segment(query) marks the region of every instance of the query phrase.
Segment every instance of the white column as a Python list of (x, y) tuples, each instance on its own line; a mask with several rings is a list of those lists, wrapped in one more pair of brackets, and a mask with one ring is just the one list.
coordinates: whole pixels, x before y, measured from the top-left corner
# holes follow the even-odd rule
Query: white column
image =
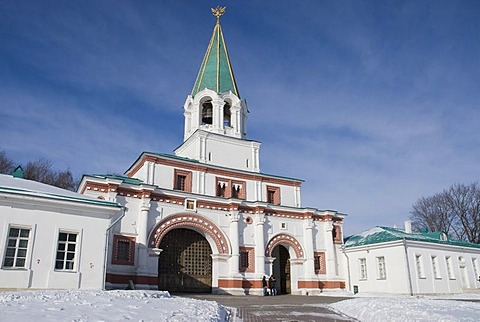
[(296, 187), (294, 188), (295, 192), (295, 203), (297, 207), (301, 207), (301, 198), (300, 187)]
[(206, 162), (206, 138), (203, 136), (201, 136), (199, 142), (200, 146), (199, 147), (199, 160), (202, 162)]
[(140, 213), (138, 218), (137, 229), (138, 256), (138, 264), (137, 271), (143, 273), (147, 271), (148, 248), (147, 241), (148, 235), (147, 237), (148, 231), (148, 216), (150, 208), (150, 198), (143, 197), (141, 201)]
[(213, 131), (217, 133), (223, 133), (223, 107), (225, 103), (223, 100), (219, 99), (214, 99), (213, 101), (212, 99), (213, 115)]
[(264, 230), (265, 216), (262, 212), (262, 214), (256, 214), (255, 219), (255, 255), (256, 259), (255, 264), (255, 272), (258, 278), (262, 278), (265, 274), (265, 243)]
[(197, 192), (200, 194), (205, 194), (205, 173), (203, 171), (199, 171), (198, 174), (198, 182), (197, 186), (198, 188)]
[(314, 257), (313, 229), (314, 225), (313, 219), (307, 219), (304, 223), (304, 227), (305, 231), (304, 240), (305, 252), (304, 256), (306, 260), (304, 264), (305, 272), (305, 278), (310, 278), (315, 276)]
[(256, 200), (254, 201), (263, 201), (262, 196), (262, 186), (260, 181), (255, 181), (255, 194)]
[(326, 266), (327, 276), (331, 277), (336, 275), (335, 250), (332, 233), (333, 227), (333, 222), (331, 219), (328, 221), (324, 222), (325, 228), (325, 234), (324, 238), (326, 250), (326, 255), (325, 253), (326, 261)]
[(240, 216), (238, 211), (233, 211), (230, 216), (230, 241), (232, 249), (232, 256), (230, 260), (230, 271), (232, 275), (239, 275), (239, 256), (240, 258), (239, 249), (239, 233), (238, 229)]

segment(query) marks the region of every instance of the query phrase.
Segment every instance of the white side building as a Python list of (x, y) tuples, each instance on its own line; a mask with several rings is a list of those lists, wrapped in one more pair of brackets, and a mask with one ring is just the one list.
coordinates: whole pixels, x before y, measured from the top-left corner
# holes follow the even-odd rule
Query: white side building
[(1, 257), (0, 278), (0, 288), (39, 289), (102, 289), (104, 285), (106, 244), (108, 231), (107, 230), (116, 218), (120, 218), (123, 210), (119, 204), (89, 197), (70, 191), (44, 184), (7, 175), (0, 175), (0, 253)]
[(408, 294), (412, 295), (423, 294), (446, 294), (476, 291), (480, 290), (480, 245), (454, 240), (450, 240), (446, 234), (442, 232), (426, 233), (416, 233), (412, 232), (408, 221), (405, 230), (386, 227), (376, 227), (356, 235), (347, 238), (344, 247), (344, 251), (347, 261), (349, 276), (349, 290), (356, 292), (387, 293)]

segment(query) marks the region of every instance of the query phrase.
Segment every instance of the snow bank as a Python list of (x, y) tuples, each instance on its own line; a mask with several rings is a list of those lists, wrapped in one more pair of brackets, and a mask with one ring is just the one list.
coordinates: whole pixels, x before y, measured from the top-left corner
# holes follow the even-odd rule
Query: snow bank
[(480, 302), (475, 302), (448, 300), (441, 300), (425, 298), (383, 298), (359, 298), (341, 301), (330, 305), (331, 309), (354, 318), (360, 321), (378, 322), (391, 321), (440, 321), (444, 322), (451, 321), (480, 321)]
[(197, 321), (226, 321), (230, 312), (215, 302), (172, 297), (168, 292), (148, 291), (117, 291), (36, 291), (14, 292), (0, 292), (0, 321), (12, 320), (44, 322), (49, 321), (113, 321), (124, 320), (147, 321), (192, 321), (192, 317)]

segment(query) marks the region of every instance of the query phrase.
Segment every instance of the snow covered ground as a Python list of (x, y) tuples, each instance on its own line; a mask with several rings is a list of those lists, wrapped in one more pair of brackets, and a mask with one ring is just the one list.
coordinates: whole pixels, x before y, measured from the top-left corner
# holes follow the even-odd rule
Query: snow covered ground
[[(227, 321), (231, 314), (230, 310), (214, 302), (172, 297), (168, 292), (150, 291), (38, 291), (0, 292), (0, 321), (34, 321), (38, 322), (49, 321), (116, 321), (123, 320), (146, 321)], [(337, 312), (342, 313), (361, 321), (480, 321), (480, 298), (480, 294), (464, 294), (456, 296), (416, 297), (358, 294), (350, 299), (332, 304), (328, 306)], [(479, 302), (468, 302), (475, 299)]]
[(380, 321), (420, 321), (439, 321), (443, 322), (452, 321), (480, 321), (480, 294), (473, 293), (439, 296), (417, 296), (417, 297), (393, 295), (387, 294), (383, 295), (357, 294), (354, 298), (329, 305), (335, 311), (347, 315), (361, 321), (367, 321), (371, 322)]
[(33, 321), (37, 322), (50, 321), (119, 321), (123, 320), (148, 321), (227, 321), (229, 311), (215, 302), (171, 297), (168, 292), (148, 291), (35, 291), (13, 292), (0, 292), (0, 321)]

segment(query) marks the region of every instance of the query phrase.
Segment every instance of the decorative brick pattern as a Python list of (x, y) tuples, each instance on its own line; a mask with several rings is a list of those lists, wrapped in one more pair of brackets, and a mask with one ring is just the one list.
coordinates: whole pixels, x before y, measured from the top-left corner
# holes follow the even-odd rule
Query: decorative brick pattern
[(286, 244), (293, 247), (297, 258), (303, 258), (304, 254), (304, 252), (301, 245), (298, 241), (298, 240), (291, 236), (286, 234), (281, 234), (274, 236), (268, 243), (266, 249), (265, 254), (268, 258), (272, 256), (272, 252), (275, 247), (281, 244)]
[(162, 239), (169, 231), (179, 228), (195, 228), (195, 230), (200, 231), (210, 236), (214, 241), (219, 254), (229, 254), (229, 248), (226, 237), (220, 229), (210, 220), (200, 215), (188, 213), (189, 214), (178, 214), (167, 217), (156, 225), (151, 235), (150, 236), (148, 244), (151, 249), (159, 246)]

